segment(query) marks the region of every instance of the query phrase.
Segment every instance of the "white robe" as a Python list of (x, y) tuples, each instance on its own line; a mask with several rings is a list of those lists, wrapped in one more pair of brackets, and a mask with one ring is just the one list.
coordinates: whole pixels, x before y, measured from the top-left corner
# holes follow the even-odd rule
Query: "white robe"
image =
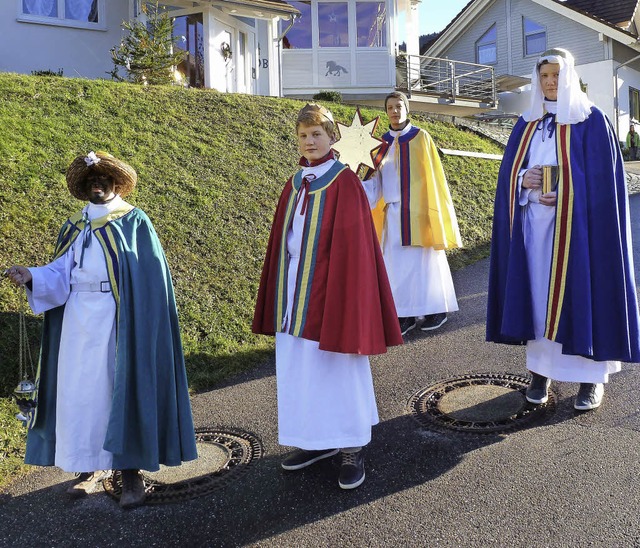
[[(87, 472), (112, 469), (112, 454), (103, 449), (111, 406), (115, 366), (115, 321), (116, 305), (111, 291), (102, 292), (75, 291), (70, 288), (76, 284), (99, 283), (108, 280), (105, 256), (99, 243), (92, 234), (84, 254), (83, 267), (79, 268), (84, 232), (79, 235), (66, 253), (48, 265), (29, 269), (33, 277), (32, 291), (27, 291), (29, 303), (34, 313), (40, 313), (66, 303), (62, 325), (58, 364), (56, 412), (56, 438), (55, 465), (69, 472)], [(102, 217), (124, 203), (119, 196), (106, 205), (89, 204), (84, 208), (90, 220)]]
[[(279, 444), (310, 450), (358, 447), (368, 444), (371, 439), (371, 427), (379, 421), (370, 366), (368, 356), (330, 352), (319, 349), (319, 343), (284, 333), (276, 333), (276, 373), (277, 383)], [(293, 219), (292, 226), (287, 236), (287, 248), (290, 258), (288, 270), (288, 307), (285, 322), (290, 318), (299, 260), (305, 216), (299, 215), (305, 198), (301, 194)], [(333, 164), (335, 160), (330, 160), (318, 166), (304, 168), (303, 177), (312, 174), (318, 177), (325, 173)]]
[[(608, 383), (608, 375), (621, 370), (621, 364), (617, 361), (594, 361), (578, 356), (562, 354), (562, 345), (544, 338), (547, 305), (556, 209), (539, 203), (540, 191), (520, 187), (520, 204), (522, 208), (524, 239), (530, 277), (533, 305), (535, 340), (528, 342), (526, 356), (528, 370), (558, 381), (593, 383)], [(519, 183), (521, 186), (523, 174), (527, 169), (537, 165), (558, 165), (556, 154), (556, 135), (549, 136), (547, 127), (536, 131), (531, 143), (527, 165), (520, 173)], [(554, 104), (546, 104), (549, 111), (554, 112)]]
[(382, 251), (396, 309), (399, 317), (412, 317), (446, 312), (457, 311), (458, 306), (452, 278), (445, 251), (417, 246), (402, 246), (401, 234), (400, 205), (401, 197), (399, 171), (395, 161), (397, 137), (405, 134), (413, 128), (409, 123), (402, 131), (390, 130), (394, 138), (380, 166), (371, 179), (362, 182), (372, 209), (383, 198), (386, 206), (382, 240)]

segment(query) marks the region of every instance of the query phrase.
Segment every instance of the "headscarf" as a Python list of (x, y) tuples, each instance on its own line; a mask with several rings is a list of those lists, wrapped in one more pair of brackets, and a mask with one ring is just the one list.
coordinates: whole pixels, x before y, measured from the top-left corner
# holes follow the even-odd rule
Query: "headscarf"
[(561, 124), (572, 124), (584, 121), (589, 115), (593, 104), (581, 89), (579, 76), (576, 71), (574, 58), (566, 49), (556, 48), (544, 52), (537, 61), (532, 73), (532, 79), (530, 102), (530, 109), (523, 114), (524, 120), (528, 122), (542, 118), (545, 112), (543, 105), (545, 99), (539, 77), (539, 69), (543, 61), (559, 64), (560, 68), (558, 79), (557, 110), (556, 121)]

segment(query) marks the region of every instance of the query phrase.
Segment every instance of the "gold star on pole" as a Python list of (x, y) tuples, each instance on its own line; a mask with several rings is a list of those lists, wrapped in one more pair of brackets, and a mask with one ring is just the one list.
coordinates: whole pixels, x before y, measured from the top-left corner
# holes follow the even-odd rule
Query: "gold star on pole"
[(340, 138), (332, 147), (340, 156), (340, 162), (349, 166), (351, 170), (358, 174), (361, 164), (372, 168), (374, 168), (371, 152), (380, 146), (383, 141), (377, 138), (372, 136), (380, 117), (378, 117), (364, 125), (359, 109), (357, 107), (351, 126), (347, 126), (338, 122)]

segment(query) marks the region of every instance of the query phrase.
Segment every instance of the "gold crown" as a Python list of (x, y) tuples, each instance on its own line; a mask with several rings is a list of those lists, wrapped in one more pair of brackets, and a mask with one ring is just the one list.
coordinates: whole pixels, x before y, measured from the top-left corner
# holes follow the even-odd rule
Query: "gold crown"
[(316, 112), (320, 114), (326, 118), (326, 119), (332, 123), (335, 123), (332, 114), (329, 110), (322, 106), (318, 104), (313, 103), (309, 103), (299, 111), (298, 116), (298, 120), (305, 114), (309, 112)]

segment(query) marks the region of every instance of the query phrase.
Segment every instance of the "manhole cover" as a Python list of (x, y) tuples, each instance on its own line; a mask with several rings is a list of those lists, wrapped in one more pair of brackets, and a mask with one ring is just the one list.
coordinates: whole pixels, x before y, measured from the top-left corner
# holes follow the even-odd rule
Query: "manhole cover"
[(524, 393), (530, 381), (529, 377), (507, 374), (488, 374), (467, 375), (447, 380), (419, 391), (408, 402), (412, 415), (418, 422), (426, 427), (472, 433), (492, 433), (522, 428), (555, 412), (555, 395), (549, 390), (549, 400), (544, 405), (533, 405), (527, 402)]
[[(263, 448), (259, 439), (253, 434), (236, 429), (214, 427), (196, 429), (196, 442), (199, 458), (176, 467), (161, 466), (160, 471), (143, 473), (147, 493), (146, 504), (160, 504), (187, 500), (208, 494), (242, 475), (252, 462), (262, 457)], [(122, 483), (120, 472), (116, 472), (103, 482), (105, 490), (113, 497), (120, 498)]]

